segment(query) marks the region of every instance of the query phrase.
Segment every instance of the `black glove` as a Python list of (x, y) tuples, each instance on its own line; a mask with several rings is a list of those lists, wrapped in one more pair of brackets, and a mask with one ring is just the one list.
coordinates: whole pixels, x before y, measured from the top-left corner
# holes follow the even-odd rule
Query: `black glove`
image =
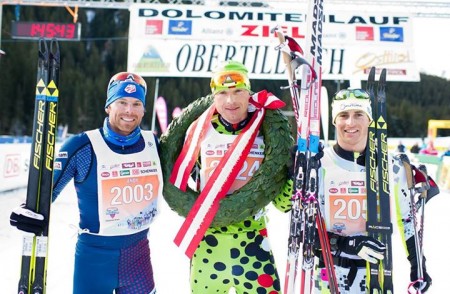
[(420, 293), (425, 293), (432, 284), (432, 280), (426, 271), (426, 267), (425, 263), (427, 258), (423, 257), (422, 264), (423, 280), (418, 282), (418, 267), (416, 253), (414, 237), (410, 237), (406, 242), (409, 255), (408, 259), (411, 265), (410, 280), (413, 284), (412, 286), (416, 289), (420, 289)]
[(26, 208), (25, 204), (23, 204), (15, 209), (14, 209), (10, 216), (10, 224), (18, 228), (19, 230), (32, 233), (36, 235), (41, 235), (43, 231), (46, 224), (45, 220), (43, 215), (34, 212)]
[(429, 181), (430, 187), (427, 192), (427, 197), (425, 202), (427, 203), (431, 198), (439, 194), (440, 192), (439, 188), (435, 181), (429, 176), (428, 175), (428, 179)]
[(343, 253), (350, 255), (357, 255), (363, 259), (369, 262), (376, 264), (384, 258), (384, 253), (386, 248), (384, 244), (377, 240), (373, 238), (368, 236), (361, 236), (341, 236), (337, 237), (336, 244), (337, 251), (335, 255), (338, 256)]
[(314, 154), (314, 158), (317, 160), (320, 160), (324, 155), (324, 146), (322, 142), (319, 142), (318, 152), (315, 156)]

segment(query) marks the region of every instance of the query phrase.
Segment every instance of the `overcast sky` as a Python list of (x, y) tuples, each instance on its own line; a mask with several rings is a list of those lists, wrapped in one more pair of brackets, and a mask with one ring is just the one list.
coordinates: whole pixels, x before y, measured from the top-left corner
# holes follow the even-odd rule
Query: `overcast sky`
[(419, 71), (443, 77), (450, 78), (450, 47), (448, 34), (446, 32), (447, 28), (450, 27), (450, 19), (444, 18), (415, 18), (413, 23), (414, 27), (414, 36), (415, 52), (418, 64)]

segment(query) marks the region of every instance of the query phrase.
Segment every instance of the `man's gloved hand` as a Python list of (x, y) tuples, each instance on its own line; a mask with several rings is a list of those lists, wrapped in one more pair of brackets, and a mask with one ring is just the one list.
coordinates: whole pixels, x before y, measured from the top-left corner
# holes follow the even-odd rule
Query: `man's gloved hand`
[(316, 160), (320, 160), (324, 155), (324, 146), (322, 142), (319, 142), (318, 151), (318, 153), (314, 155), (314, 157)]
[[(289, 161), (287, 165), (288, 169), (288, 176), (290, 179), (294, 179), (295, 173), (295, 167), (296, 153), (299, 145), (295, 144), (294, 145), (290, 147), (289, 152), (290, 157)], [(315, 160), (320, 160), (324, 155), (324, 146), (321, 141), (320, 143), (319, 141), (318, 153), (314, 155)], [(318, 167), (322, 166), (320, 165), (320, 163)]]
[(410, 279), (411, 282), (413, 287), (418, 290), (420, 289), (420, 293), (425, 293), (432, 284), (432, 280), (430, 276), (428, 274), (426, 270), (425, 262), (426, 260), (424, 256), (423, 259), (422, 265), (423, 275), (423, 280), (419, 281), (418, 278), (418, 271), (417, 260), (415, 256), (412, 259), (410, 255), (408, 258), (410, 262), (411, 266)]
[(386, 248), (384, 244), (377, 240), (373, 238), (368, 236), (339, 236), (336, 243), (338, 251), (336, 255), (340, 255), (341, 252), (350, 255), (357, 255), (363, 259), (369, 262), (376, 264), (384, 258), (384, 253)]
[(41, 235), (43, 231), (46, 224), (45, 220), (43, 215), (34, 212), (26, 208), (25, 204), (23, 204), (15, 209), (14, 209), (10, 216), (10, 224), (18, 228), (19, 230), (32, 233), (36, 235)]
[(416, 290), (420, 289), (421, 293), (425, 293), (429, 288), (432, 284), (432, 278), (427, 274), (426, 267), (425, 263), (427, 258), (423, 257), (422, 266), (423, 280), (419, 281), (418, 278), (418, 267), (415, 246), (414, 241), (414, 237), (410, 237), (406, 242), (409, 255), (408, 259), (411, 265), (410, 278), (412, 285)]

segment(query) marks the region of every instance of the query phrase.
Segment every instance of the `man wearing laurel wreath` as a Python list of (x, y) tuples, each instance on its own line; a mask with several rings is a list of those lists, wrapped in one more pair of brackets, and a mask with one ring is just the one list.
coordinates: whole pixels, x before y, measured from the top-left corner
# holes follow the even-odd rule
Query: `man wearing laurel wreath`
[[(209, 107), (190, 123), (183, 141), (184, 145), (172, 167), (169, 163), (170, 184), (163, 194), (171, 208), (186, 218), (175, 239), (175, 243), (191, 258), (190, 279), (191, 293), (227, 293), (233, 287), (237, 293), (281, 293), (279, 278), (270, 246), (266, 227), (265, 206), (271, 202), (280, 210), (287, 213), (291, 206), (292, 181), (288, 178), (289, 147), (293, 144), (287, 120), (277, 108), (285, 106), (283, 102), (267, 91), (252, 93), (247, 69), (242, 63), (235, 61), (227, 61), (220, 64), (212, 74), (210, 102)], [(186, 200), (187, 209), (181, 204), (186, 194), (181, 191), (193, 191), (197, 193), (193, 204)], [(163, 148), (173, 144), (170, 126), (167, 135), (161, 139)], [(185, 110), (186, 116), (197, 108), (191, 105)], [(179, 131), (180, 125), (176, 123), (177, 128), (172, 128), (172, 132)]]

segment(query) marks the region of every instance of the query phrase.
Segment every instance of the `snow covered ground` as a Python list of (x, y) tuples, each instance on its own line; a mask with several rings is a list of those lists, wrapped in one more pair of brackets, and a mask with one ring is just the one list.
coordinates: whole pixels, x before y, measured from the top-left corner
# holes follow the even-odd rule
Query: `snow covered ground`
[[(52, 207), (52, 214), (50, 232), (48, 275), (48, 294), (62, 293), (69, 294), (72, 288), (73, 258), (76, 239), (76, 231), (72, 228), (78, 224), (78, 213), (76, 203), (76, 196), (73, 186), (69, 184)], [(151, 250), (157, 288), (159, 294), (189, 294), (189, 261), (172, 241), (178, 229), (182, 222), (182, 218), (178, 216), (168, 208), (164, 201), (161, 201), (161, 212), (158, 218), (152, 225), (150, 236)], [(448, 246), (448, 230), (450, 226), (450, 218), (446, 217), (450, 206), (450, 191), (444, 191), (427, 204), (425, 226), (425, 254), (427, 258), (427, 268), (433, 279), (433, 285), (428, 293), (433, 294), (448, 293), (448, 277), (450, 261), (450, 254), (447, 250)], [(0, 280), (2, 284), (2, 293), (15, 293), (19, 276), (21, 256), (22, 233), (9, 225), (9, 217), (11, 210), (22, 202), (25, 198), (26, 190), (23, 189), (0, 194)], [(269, 234), (278, 265), (280, 276), (284, 277), (285, 261), (287, 246), (288, 220), (288, 214), (282, 214), (273, 207), (269, 207)], [(395, 234), (393, 242), (398, 245), (394, 247), (394, 257), (395, 271), (394, 276), (396, 293), (406, 293), (409, 276), (409, 266), (403, 249), (399, 246), (398, 234)]]

